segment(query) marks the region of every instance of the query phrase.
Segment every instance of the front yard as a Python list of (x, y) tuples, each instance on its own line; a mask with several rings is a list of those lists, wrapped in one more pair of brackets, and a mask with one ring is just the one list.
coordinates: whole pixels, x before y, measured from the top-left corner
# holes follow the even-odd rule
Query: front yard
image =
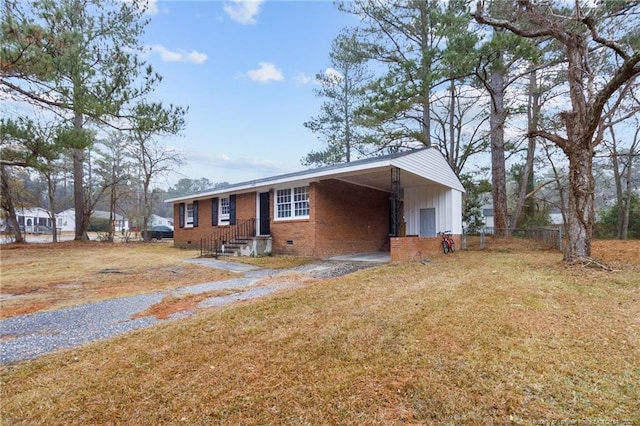
[[(293, 290), (265, 298), (207, 310), (187, 318), (15, 365), (1, 367), (2, 424), (355, 424), (581, 424), (639, 424), (640, 378), (640, 261), (614, 261), (612, 271), (564, 264), (558, 252), (520, 249), (514, 246), (495, 251), (472, 251), (434, 258), (431, 262), (382, 265), (337, 278), (312, 281)], [(3, 250), (3, 293), (5, 267)]]

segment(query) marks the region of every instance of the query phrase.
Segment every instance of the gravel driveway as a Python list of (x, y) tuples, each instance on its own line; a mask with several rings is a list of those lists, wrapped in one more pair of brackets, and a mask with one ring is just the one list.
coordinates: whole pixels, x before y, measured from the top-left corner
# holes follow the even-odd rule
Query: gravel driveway
[(344, 275), (353, 271), (375, 265), (375, 263), (352, 261), (325, 261), (285, 270), (276, 270), (262, 269), (247, 265), (210, 259), (189, 259), (190, 262), (241, 273), (241, 277), (230, 280), (203, 283), (179, 288), (174, 290), (113, 299), (70, 307), (53, 311), (22, 315), (0, 320), (0, 364), (7, 364), (32, 359), (59, 349), (75, 347), (94, 341), (111, 337), (132, 330), (191, 315), (194, 311), (181, 312), (164, 321), (153, 317), (132, 318), (137, 314), (162, 301), (164, 297), (172, 293), (183, 294), (196, 294), (218, 290), (238, 289), (238, 291), (225, 296), (207, 298), (198, 307), (222, 306), (238, 301), (264, 296), (288, 288), (295, 287), (297, 283), (274, 280), (275, 284), (250, 287), (265, 276), (277, 276), (285, 272), (298, 272), (308, 274), (315, 278), (326, 278)]

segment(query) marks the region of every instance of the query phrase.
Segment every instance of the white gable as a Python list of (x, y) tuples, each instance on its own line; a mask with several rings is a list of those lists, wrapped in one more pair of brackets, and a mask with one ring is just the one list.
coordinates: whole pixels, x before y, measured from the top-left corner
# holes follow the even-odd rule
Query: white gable
[(391, 162), (394, 166), (429, 180), (460, 191), (465, 192), (464, 188), (455, 174), (440, 152), (436, 149), (419, 150), (409, 155), (393, 159)]

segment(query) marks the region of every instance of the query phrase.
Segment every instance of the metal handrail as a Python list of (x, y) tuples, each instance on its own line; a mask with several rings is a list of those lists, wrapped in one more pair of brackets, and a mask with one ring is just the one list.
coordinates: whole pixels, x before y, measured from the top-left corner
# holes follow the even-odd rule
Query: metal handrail
[(217, 257), (223, 253), (225, 245), (230, 244), (245, 239), (254, 237), (256, 233), (256, 218), (246, 220), (237, 221), (236, 224), (218, 228), (211, 234), (202, 238), (200, 242), (201, 253), (201, 257)]

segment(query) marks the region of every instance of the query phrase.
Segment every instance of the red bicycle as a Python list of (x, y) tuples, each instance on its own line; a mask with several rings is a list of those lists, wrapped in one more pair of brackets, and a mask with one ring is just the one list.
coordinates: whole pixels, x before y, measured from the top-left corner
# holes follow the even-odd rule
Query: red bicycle
[(444, 254), (446, 255), (446, 254), (455, 252), (455, 243), (452, 237), (451, 231), (445, 231), (437, 233), (442, 236), (442, 246)]

